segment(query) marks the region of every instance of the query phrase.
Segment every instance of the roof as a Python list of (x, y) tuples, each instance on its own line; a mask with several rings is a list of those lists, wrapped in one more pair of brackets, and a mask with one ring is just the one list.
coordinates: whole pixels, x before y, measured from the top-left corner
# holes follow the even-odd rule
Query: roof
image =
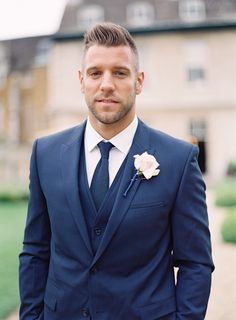
[[(236, 21), (236, 0), (198, 0), (204, 3), (204, 18), (195, 21), (185, 20), (181, 16), (180, 9), (182, 4), (191, 2), (191, 0), (153, 0), (143, 1), (121, 0), (111, 3), (110, 0), (96, 0), (96, 6), (100, 6), (104, 12), (103, 21), (111, 21), (122, 25), (126, 27), (133, 33), (162, 32), (166, 32), (182, 30), (199, 30), (199, 28), (203, 30), (215, 28), (231, 28), (235, 27)], [(82, 0), (72, 1), (70, 0), (66, 6), (59, 30), (55, 35), (55, 40), (60, 40), (68, 38), (80, 38), (84, 32), (83, 24), (80, 16), (84, 9), (94, 6), (94, 1), (90, 0)], [(145, 3), (151, 5), (153, 19), (146, 25), (132, 25), (127, 19), (127, 8), (132, 4), (137, 7), (140, 3)]]
[(34, 64), (37, 54), (40, 42), (46, 39), (50, 39), (50, 37), (48, 36), (36, 36), (38, 37), (23, 38), (8, 40), (1, 41), (1, 45), (4, 46), (7, 56), (10, 68), (9, 72), (10, 71), (25, 71), (31, 68)]

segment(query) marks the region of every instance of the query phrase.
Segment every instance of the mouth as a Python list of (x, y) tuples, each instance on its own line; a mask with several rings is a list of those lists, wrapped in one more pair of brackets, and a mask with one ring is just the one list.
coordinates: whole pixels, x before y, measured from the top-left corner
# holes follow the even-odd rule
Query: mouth
[(113, 99), (108, 99), (104, 98), (106, 99), (97, 99), (96, 101), (100, 103), (107, 104), (114, 104), (118, 103), (118, 101)]

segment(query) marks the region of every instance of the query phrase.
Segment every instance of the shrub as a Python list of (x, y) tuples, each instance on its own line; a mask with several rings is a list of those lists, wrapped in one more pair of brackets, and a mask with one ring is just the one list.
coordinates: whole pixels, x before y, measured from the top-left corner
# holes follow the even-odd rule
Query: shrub
[(216, 199), (215, 202), (217, 206), (223, 206), (227, 207), (236, 205), (236, 178), (234, 177), (228, 177), (223, 181), (216, 187), (215, 198)]
[(229, 163), (227, 167), (226, 174), (229, 176), (235, 176), (236, 178), (236, 162), (233, 161), (229, 162)]
[(226, 215), (221, 227), (221, 234), (224, 241), (225, 242), (236, 243), (236, 207), (226, 214)]
[(27, 201), (28, 199), (28, 193), (29, 195), (28, 187), (26, 184), (22, 184), (16, 183), (18, 184), (8, 184), (0, 185), (0, 203), (7, 202), (12, 202)]

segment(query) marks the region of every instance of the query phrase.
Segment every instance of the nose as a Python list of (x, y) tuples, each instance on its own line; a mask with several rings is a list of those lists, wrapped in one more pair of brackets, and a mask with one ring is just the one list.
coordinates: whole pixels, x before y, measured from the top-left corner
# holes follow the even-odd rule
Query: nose
[(114, 83), (113, 79), (112, 74), (111, 74), (107, 72), (108, 73), (104, 73), (102, 78), (101, 81), (100, 87), (102, 91), (113, 91), (114, 89)]

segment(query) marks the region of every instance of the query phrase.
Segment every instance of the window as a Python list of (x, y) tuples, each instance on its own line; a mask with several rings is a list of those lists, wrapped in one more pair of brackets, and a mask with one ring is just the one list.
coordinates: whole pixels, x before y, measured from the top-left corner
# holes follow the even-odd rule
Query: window
[(155, 16), (154, 8), (153, 8), (152, 4), (151, 4), (147, 2), (136, 2), (129, 4), (127, 7), (127, 21), (129, 25), (134, 26), (147, 26), (153, 23)]
[(187, 78), (189, 82), (200, 81), (206, 80), (205, 79), (206, 75), (205, 74), (205, 70), (203, 68), (199, 67), (194, 67), (196, 68), (191, 68), (187, 69)]
[(182, 20), (188, 22), (197, 22), (205, 19), (206, 14), (205, 3), (203, 0), (183, 0), (179, 2), (179, 15)]
[(47, 39), (40, 40), (37, 46), (37, 50), (35, 58), (35, 65), (38, 66), (45, 66), (47, 64), (49, 52), (51, 47), (51, 41)]
[(190, 121), (190, 133), (191, 135), (196, 137), (198, 141), (205, 141), (206, 139), (206, 131), (207, 131), (206, 127), (206, 122), (203, 120), (195, 120), (195, 119)]
[(184, 50), (185, 61), (186, 79), (189, 84), (202, 84), (206, 81), (207, 77), (207, 44), (205, 41), (199, 40), (192, 40), (194, 41), (189, 41), (185, 43)]
[(89, 5), (79, 9), (77, 17), (79, 29), (84, 30), (86, 30), (92, 26), (93, 24), (103, 22), (104, 20), (104, 10), (102, 6), (98, 5)]

